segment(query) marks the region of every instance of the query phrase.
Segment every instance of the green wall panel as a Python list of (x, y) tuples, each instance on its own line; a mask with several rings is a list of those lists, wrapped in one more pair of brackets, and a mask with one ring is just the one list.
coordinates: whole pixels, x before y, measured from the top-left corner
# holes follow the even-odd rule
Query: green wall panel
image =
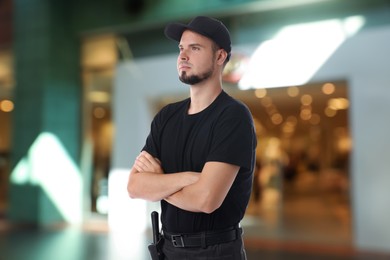
[[(71, 19), (71, 9), (68, 3), (64, 1), (32, 0), (15, 0), (14, 5), (14, 51), (16, 83), (14, 92), (15, 106), (13, 122), (13, 142), (12, 163), (13, 167), (19, 164), (22, 160), (31, 156), (32, 145), (42, 133), (50, 133), (58, 139), (65, 152), (65, 157), (70, 157), (69, 165), (78, 165), (81, 142), (80, 143), (81, 121), (81, 108), (80, 59), (80, 49), (78, 37), (73, 30)], [(42, 191), (44, 179), (33, 180), (35, 175), (39, 176), (46, 173), (44, 165), (39, 165), (40, 171), (33, 167), (33, 159), (39, 155), (34, 155), (24, 167), (25, 176), (18, 182), (11, 182), (9, 214), (14, 221), (28, 220), (39, 225), (55, 221), (63, 221), (63, 218), (49, 196)], [(67, 161), (62, 158), (56, 158), (57, 154), (50, 154), (51, 147), (47, 147), (48, 156), (42, 160), (53, 161)], [(69, 191), (73, 190), (72, 183), (67, 183)], [(50, 196), (59, 197), (57, 193)], [(58, 178), (65, 178), (69, 176), (60, 176)], [(28, 196), (26, 200), (19, 199)], [(36, 188), (39, 192), (33, 192)], [(36, 210), (30, 210), (33, 206)]]

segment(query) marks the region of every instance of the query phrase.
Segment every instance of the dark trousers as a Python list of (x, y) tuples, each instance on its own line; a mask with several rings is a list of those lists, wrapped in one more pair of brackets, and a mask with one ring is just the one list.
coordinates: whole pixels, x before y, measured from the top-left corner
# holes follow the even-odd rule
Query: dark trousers
[(218, 260), (247, 260), (242, 237), (233, 241), (209, 246), (205, 248), (178, 248), (173, 246), (169, 240), (164, 240), (163, 252), (165, 256), (164, 260)]

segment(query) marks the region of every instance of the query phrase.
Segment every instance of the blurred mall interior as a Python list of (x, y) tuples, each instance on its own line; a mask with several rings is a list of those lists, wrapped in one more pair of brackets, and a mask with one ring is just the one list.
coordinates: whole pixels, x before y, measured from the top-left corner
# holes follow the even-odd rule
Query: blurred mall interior
[(126, 188), (128, 173), (134, 159), (143, 145), (153, 116), (163, 105), (188, 97), (188, 88), (178, 81), (176, 69), (177, 45), (164, 37), (163, 31), (166, 24), (172, 21), (186, 22), (196, 15), (209, 15), (222, 20), (230, 30), (233, 48), (232, 57), (225, 70), (223, 77), (225, 91), (244, 102), (253, 114), (258, 138), (257, 157), (251, 200), (242, 223), (249, 259), (390, 259), (390, 253), (390, 190), (390, 140), (388, 136), (390, 124), (385, 115), (390, 109), (390, 2), (386, 0), (215, 0), (182, 1), (168, 0), (103, 0), (87, 1), (1, 0), (0, 5), (0, 260), (93, 259), (148, 259), (146, 246), (150, 241), (150, 212), (158, 209), (158, 204), (128, 199)]

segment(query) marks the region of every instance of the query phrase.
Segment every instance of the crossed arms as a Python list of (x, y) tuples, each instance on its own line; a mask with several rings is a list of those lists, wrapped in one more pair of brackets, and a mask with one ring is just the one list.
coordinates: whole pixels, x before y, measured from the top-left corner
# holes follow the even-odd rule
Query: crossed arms
[(195, 212), (211, 213), (220, 207), (228, 192), (239, 170), (239, 166), (220, 162), (207, 162), (200, 173), (196, 172), (182, 172), (166, 174), (162, 170), (160, 161), (143, 150), (136, 159), (130, 173), (127, 187), (130, 198), (139, 198), (151, 201), (156, 201), (165, 200), (171, 204), (184, 210)]

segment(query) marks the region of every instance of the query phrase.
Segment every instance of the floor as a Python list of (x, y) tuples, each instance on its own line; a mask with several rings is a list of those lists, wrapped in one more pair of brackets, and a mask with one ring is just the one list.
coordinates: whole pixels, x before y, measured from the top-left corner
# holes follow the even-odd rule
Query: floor
[[(145, 260), (150, 259), (146, 248), (150, 240), (148, 234), (137, 237), (135, 241), (120, 241), (120, 237), (116, 237), (108, 232), (106, 223), (103, 221), (98, 221), (93, 224), (89, 224), (83, 227), (54, 227), (47, 229), (38, 229), (31, 227), (25, 227), (11, 228), (3, 223), (0, 230), (0, 260), (126, 260), (124, 259)], [(357, 252), (348, 246), (323, 244), (293, 241), (286, 241), (271, 239), (247, 237), (245, 239), (248, 260), (264, 259), (271, 260), (285, 259), (290, 260), (307, 260), (311, 259), (320, 260), (324, 259), (345, 260), (353, 260), (390, 259), (390, 255), (384, 255), (372, 253)], [(245, 231), (249, 231), (247, 227)]]

